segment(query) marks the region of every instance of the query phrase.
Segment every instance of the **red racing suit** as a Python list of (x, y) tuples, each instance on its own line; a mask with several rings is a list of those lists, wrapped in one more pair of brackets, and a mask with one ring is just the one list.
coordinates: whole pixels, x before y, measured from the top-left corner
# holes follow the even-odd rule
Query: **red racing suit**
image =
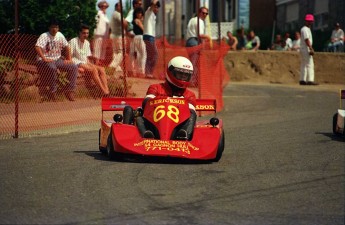
[(157, 84), (154, 84), (150, 85), (147, 91), (145, 99), (146, 98), (156, 98), (154, 97), (162, 98), (173, 97), (186, 99), (189, 104), (189, 108), (195, 110), (196, 102), (196, 98), (195, 94), (191, 90), (178, 88), (172, 85), (167, 81), (166, 82)]

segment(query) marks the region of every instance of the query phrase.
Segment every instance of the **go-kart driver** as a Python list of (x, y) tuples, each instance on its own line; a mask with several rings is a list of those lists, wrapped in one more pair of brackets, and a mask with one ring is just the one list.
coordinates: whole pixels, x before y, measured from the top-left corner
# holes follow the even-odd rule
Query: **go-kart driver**
[[(152, 98), (183, 98), (187, 100), (191, 114), (189, 119), (182, 125), (175, 135), (175, 139), (184, 140), (190, 139), (196, 122), (196, 113), (195, 109), (196, 101), (196, 96), (191, 90), (187, 89), (190, 83), (191, 77), (193, 73), (193, 66), (189, 59), (181, 56), (178, 56), (171, 59), (168, 64), (166, 74), (166, 80), (164, 83), (154, 84), (150, 85), (147, 91), (146, 96), (143, 102), (142, 107), (143, 111), (145, 109), (145, 105), (148, 100)], [(136, 123), (141, 134), (145, 138), (155, 138), (153, 131), (154, 129), (150, 123), (149, 125), (145, 119), (139, 115), (136, 119)], [(131, 123), (127, 113), (134, 110), (126, 107), (124, 110), (124, 123)]]

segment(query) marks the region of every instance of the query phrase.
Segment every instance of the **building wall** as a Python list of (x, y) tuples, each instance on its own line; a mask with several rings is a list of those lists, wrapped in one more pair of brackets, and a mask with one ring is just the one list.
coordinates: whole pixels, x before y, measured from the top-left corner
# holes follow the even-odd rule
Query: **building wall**
[(299, 17), (296, 23), (298, 27), (302, 27), (304, 23), (304, 16), (309, 13), (314, 14), (315, 18), (315, 22), (312, 30), (319, 31), (327, 31), (332, 30), (335, 22), (339, 22), (344, 30), (345, 28), (345, 0), (277, 0), (276, 6), (277, 8), (277, 26), (278, 30), (285, 31), (291, 31), (290, 27), (295, 27), (297, 26), (291, 26), (289, 21), (286, 21), (287, 15), (287, 10), (288, 6), (297, 2), (299, 6)]
[(259, 30), (268, 28), (272, 28), (276, 15), (276, 9), (275, 0), (259, 0), (261, 1), (255, 0), (251, 0), (250, 3), (250, 28), (255, 30)]

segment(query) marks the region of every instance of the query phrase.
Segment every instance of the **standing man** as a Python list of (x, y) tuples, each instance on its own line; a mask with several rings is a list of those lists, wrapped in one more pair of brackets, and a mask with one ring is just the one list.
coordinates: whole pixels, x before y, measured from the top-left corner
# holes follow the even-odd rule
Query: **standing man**
[(123, 24), (121, 24), (121, 8), (119, 3), (115, 3), (115, 9), (112, 15), (110, 22), (110, 30), (111, 28), (110, 38), (112, 39), (113, 49), (113, 58), (111, 64), (108, 66), (116, 68), (115, 69), (115, 71), (122, 71), (121, 66), (120, 68), (123, 58), (123, 50), (122, 37), (123, 31), (127, 29), (127, 21), (123, 19)]
[(109, 24), (109, 20), (106, 14), (106, 11), (109, 6), (109, 4), (104, 0), (103, 0), (98, 3), (99, 10), (96, 16), (96, 23), (97, 21), (96, 27), (94, 31), (94, 54), (93, 54), (96, 60), (96, 65), (100, 65), (101, 62), (105, 60), (106, 48), (106, 40), (109, 39), (109, 29), (110, 31)]
[(145, 74), (147, 78), (153, 78), (153, 71), (158, 59), (158, 52), (157, 47), (155, 43), (156, 29), (156, 14), (157, 14), (160, 7), (160, 2), (157, 0), (152, 0), (150, 5), (146, 11), (145, 13), (144, 20), (144, 30), (143, 39), (145, 43), (146, 47), (146, 52), (147, 58), (145, 66)]
[[(63, 34), (59, 30), (59, 22), (55, 19), (51, 19), (49, 27), (49, 31), (44, 33), (40, 35), (35, 45), (35, 49), (38, 55), (37, 69), (40, 76), (41, 85), (39, 90), (42, 100), (48, 99), (49, 100), (56, 101), (56, 96), (58, 77), (58, 69), (60, 69), (67, 72), (67, 76), (68, 82), (64, 88), (64, 93), (68, 100), (74, 101), (74, 90), (76, 86), (76, 81), (78, 73), (78, 69), (76, 65), (72, 62), (70, 53), (70, 49), (67, 41)], [(65, 58), (62, 58), (62, 49), (66, 54)]]
[[(206, 31), (205, 20), (208, 15), (208, 8), (204, 7), (201, 7), (198, 12), (198, 16), (196, 17), (191, 18), (188, 23), (187, 29), (186, 40), (187, 38), (186, 47), (191, 47), (198, 46), (202, 40), (206, 40), (210, 41), (211, 37), (210, 36), (206, 34)], [(194, 71), (193, 76), (191, 80), (192, 86), (196, 86), (198, 81), (199, 69), (200, 48), (190, 48), (192, 49), (188, 50), (189, 57), (193, 65), (194, 69)], [(199, 36), (198, 33), (198, 25), (199, 23)], [(198, 23), (198, 18), (199, 18), (199, 22)]]
[(129, 49), (129, 53), (131, 64), (131, 72), (133, 76), (135, 73), (135, 61), (136, 51), (134, 41), (135, 34), (133, 30), (133, 20), (134, 12), (137, 8), (141, 8), (142, 6), (142, 0), (132, 0), (132, 7), (130, 11), (128, 13), (125, 19), (126, 20), (128, 25), (126, 31), (127, 31), (127, 35), (129, 38), (130, 44)]
[(314, 21), (314, 16), (308, 13), (305, 17), (305, 26), (302, 27), (301, 32), (301, 45), (300, 49), (301, 59), (301, 64), (300, 85), (316, 85), (318, 84), (314, 82), (314, 62), (313, 60), (314, 50), (312, 47), (313, 41), (312, 34), (310, 28)]

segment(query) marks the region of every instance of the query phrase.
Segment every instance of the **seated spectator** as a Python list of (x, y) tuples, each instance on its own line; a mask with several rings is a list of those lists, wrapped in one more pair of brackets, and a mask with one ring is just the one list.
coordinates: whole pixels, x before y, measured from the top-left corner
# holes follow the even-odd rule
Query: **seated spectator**
[(89, 35), (89, 27), (86, 25), (81, 25), (78, 37), (71, 39), (69, 43), (71, 51), (72, 60), (78, 67), (84, 69), (85, 73), (89, 73), (95, 82), (98, 87), (103, 91), (104, 95), (109, 95), (109, 90), (107, 82), (107, 79), (105, 71), (103, 67), (95, 64), (90, 60), (92, 55), (91, 53), (90, 44), (87, 39)]
[(291, 50), (294, 51), (300, 51), (300, 40), (301, 42), (300, 37), (301, 37), (300, 32), (296, 31), (295, 34), (295, 38), (293, 42), (292, 41), (292, 46)]
[(227, 37), (225, 38), (224, 36), (223, 41), (224, 41), (230, 46), (230, 50), (236, 50), (236, 47), (238, 43), (237, 37), (236, 39), (235, 35), (234, 37), (230, 31), (227, 32)]
[[(67, 72), (68, 83), (63, 87), (64, 93), (68, 100), (74, 101), (74, 90), (76, 86), (76, 81), (78, 73), (78, 69), (76, 65), (71, 61), (70, 51), (68, 43), (66, 39), (63, 34), (59, 30), (59, 22), (55, 19), (51, 19), (49, 27), (49, 31), (44, 33), (40, 35), (35, 45), (35, 49), (38, 55), (37, 69), (40, 76), (40, 87), (39, 92), (41, 96), (42, 100), (48, 99), (49, 100), (56, 101), (56, 93), (58, 86), (58, 69), (60, 69)], [(65, 60), (63, 59), (61, 53), (63, 49), (66, 54)]]
[(292, 39), (290, 37), (290, 33), (288, 32), (286, 32), (284, 36), (284, 39), (286, 44), (286, 48), (287, 50), (291, 50), (292, 48), (292, 44), (293, 46), (292, 41)]
[(253, 50), (255, 51), (259, 49), (260, 45), (260, 38), (257, 36), (256, 36), (254, 31), (252, 30), (251, 30), (248, 35), (247, 39), (247, 43), (245, 47), (246, 47), (247, 50)]
[(276, 50), (283, 51), (288, 51), (289, 50), (285, 40), (281, 40), (280, 43), (280, 48), (276, 49)]
[(344, 39), (344, 31), (340, 28), (340, 24), (338, 23), (335, 24), (335, 28), (332, 32), (330, 43), (328, 45), (328, 51), (333, 52), (343, 51)]
[(246, 39), (244, 31), (244, 29), (242, 28), (238, 29), (237, 28), (236, 34), (237, 32), (236, 36), (237, 34), (238, 43), (236, 47), (237, 50), (244, 50), (246, 45), (247, 40)]
[(280, 34), (277, 34), (275, 38), (275, 40), (270, 49), (273, 50), (281, 50), (282, 45), (281, 41), (282, 43), (282, 38)]

